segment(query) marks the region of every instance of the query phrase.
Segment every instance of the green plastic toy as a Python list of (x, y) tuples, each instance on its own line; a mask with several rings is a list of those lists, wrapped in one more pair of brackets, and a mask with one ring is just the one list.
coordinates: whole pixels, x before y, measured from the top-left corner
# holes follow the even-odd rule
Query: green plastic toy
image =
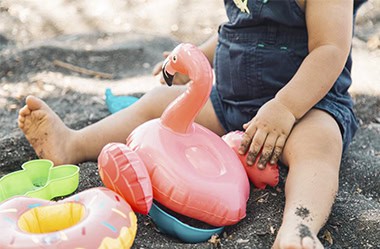
[(53, 161), (41, 159), (39, 160), (32, 160), (25, 163), (21, 166), (23, 170), (16, 171), (8, 174), (0, 178), (0, 202), (5, 200), (14, 196), (20, 195), (50, 200), (56, 197), (69, 195), (77, 189), (79, 182), (79, 167), (74, 165), (63, 165), (54, 167)]

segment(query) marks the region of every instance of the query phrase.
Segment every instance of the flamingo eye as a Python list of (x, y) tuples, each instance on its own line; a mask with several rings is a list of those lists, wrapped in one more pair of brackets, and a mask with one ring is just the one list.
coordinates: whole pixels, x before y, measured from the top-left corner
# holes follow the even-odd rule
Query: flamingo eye
[(177, 58), (175, 54), (172, 58), (173, 62), (176, 62), (177, 60)]

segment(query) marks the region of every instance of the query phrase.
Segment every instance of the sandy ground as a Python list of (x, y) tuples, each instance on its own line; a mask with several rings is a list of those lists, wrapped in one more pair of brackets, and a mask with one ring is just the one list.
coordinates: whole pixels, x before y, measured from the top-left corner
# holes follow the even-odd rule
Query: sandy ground
[[(70, 127), (78, 129), (109, 115), (104, 102), (104, 89), (110, 86), (116, 94), (129, 94), (144, 93), (159, 83), (150, 73), (154, 64), (160, 60), (162, 51), (172, 49), (177, 42), (184, 41), (199, 44), (209, 36), (225, 18), (222, 1), (196, 1), (173, 0), (164, 1), (152, 0), (98, 0), (94, 1), (52, 0), (42, 2), (29, 0), (1, 0), (0, 8), (0, 176), (18, 169), (23, 162), (37, 157), (17, 127), (17, 111), (23, 104), (25, 96), (32, 94), (42, 97)], [(355, 107), (361, 126), (348, 152), (343, 158), (340, 181), (340, 190), (330, 218), (318, 236), (327, 248), (380, 248), (380, 183), (379, 179), (380, 165), (380, 0), (372, 0), (365, 4), (358, 14), (353, 45), (353, 86), (350, 90), (355, 100)], [(148, 217), (139, 216), (139, 226), (134, 248), (270, 248), (280, 223), (284, 201), (283, 191), (286, 169), (282, 169), (279, 188), (260, 190), (252, 189), (246, 218), (237, 225), (228, 227), (218, 243), (185, 244), (157, 232)], [(101, 185), (97, 171), (96, 161), (81, 163), (81, 179), (78, 191)], [(59, 61), (97, 72), (96, 76), (77, 72), (61, 67)]]

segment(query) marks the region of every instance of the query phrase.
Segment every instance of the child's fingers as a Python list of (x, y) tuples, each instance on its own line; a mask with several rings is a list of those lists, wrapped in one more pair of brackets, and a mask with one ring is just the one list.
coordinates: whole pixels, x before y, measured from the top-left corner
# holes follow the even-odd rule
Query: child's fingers
[(273, 164), (277, 163), (282, 153), (283, 149), (285, 145), (286, 140), (286, 136), (282, 135), (280, 136), (279, 136), (276, 142), (276, 143), (270, 162), (270, 164)]
[(257, 167), (260, 169), (264, 169), (269, 160), (270, 160), (273, 153), (277, 138), (277, 135), (273, 133), (270, 133), (267, 137), (264, 144), (261, 154), (260, 158), (259, 158)]
[(258, 129), (260, 130), (257, 130), (251, 142), (250, 148), (248, 152), (247, 160), (247, 164), (249, 165), (253, 165), (254, 164), (259, 153), (263, 145), (264, 144), (268, 134), (264, 130)]
[[(163, 61), (159, 62), (154, 66), (154, 67), (152, 71), (152, 74), (155, 76), (161, 73), (162, 69)], [(169, 51), (165, 51), (163, 52), (163, 56), (164, 58), (169, 57), (167, 56), (171, 53)], [(161, 79), (160, 82), (162, 82)]]
[(242, 155), (246, 154), (249, 148), (253, 137), (256, 131), (256, 128), (253, 126), (247, 128), (245, 133), (243, 134), (241, 143), (240, 144), (238, 151), (238, 153)]
[(251, 124), (252, 120), (250, 120), (250, 121), (244, 124), (243, 125), (243, 129), (246, 130), (249, 126)]
[(159, 74), (160, 72), (161, 74), (163, 62), (158, 62), (160, 63), (157, 63), (154, 67), (152, 71), (152, 74), (155, 76)]

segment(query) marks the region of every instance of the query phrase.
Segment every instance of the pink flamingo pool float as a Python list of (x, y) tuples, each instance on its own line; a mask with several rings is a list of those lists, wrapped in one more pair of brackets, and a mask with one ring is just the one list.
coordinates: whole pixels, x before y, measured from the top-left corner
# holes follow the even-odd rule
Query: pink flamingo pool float
[[(210, 94), (213, 78), (211, 67), (202, 52), (190, 44), (180, 44), (164, 62), (163, 71), (169, 86), (176, 72), (189, 75), (192, 80), (187, 91), (170, 104), (159, 119), (152, 120), (137, 127), (127, 139), (127, 144), (112, 143), (105, 146), (99, 156), (98, 163), (101, 178), (106, 188), (95, 188), (84, 191), (58, 202), (54, 202), (19, 196), (0, 203), (0, 226), (2, 233), (0, 248), (131, 248), (137, 229), (137, 220), (134, 211), (158, 217), (155, 222), (160, 222), (161, 229), (187, 242), (198, 242), (206, 240), (215, 232), (220, 233), (225, 225), (235, 224), (246, 216), (246, 205), (249, 195), (249, 178), (257, 188), (264, 188), (267, 184), (273, 186), (278, 183), (278, 166), (267, 164), (266, 170), (260, 170), (255, 166), (249, 167), (245, 164), (246, 155), (236, 155), (243, 133), (238, 131), (227, 134), (222, 138), (193, 121), (206, 102)], [(178, 228), (178, 223), (171, 222), (174, 218), (158, 208), (152, 208), (153, 198), (169, 209), (183, 215), (202, 221), (220, 228), (201, 230), (184, 225)], [(162, 211), (163, 215), (157, 216)]]
[[(249, 197), (249, 183), (246, 171), (233, 149), (220, 137), (201, 125), (194, 123), (195, 118), (207, 101), (212, 88), (213, 78), (211, 66), (203, 53), (191, 44), (179, 44), (164, 62), (163, 71), (165, 79), (170, 86), (173, 77), (176, 72), (188, 75), (192, 81), (186, 92), (181, 95), (168, 106), (160, 118), (149, 121), (136, 128), (127, 139), (126, 145), (113, 143), (104, 147), (98, 159), (100, 175), (105, 185), (125, 197), (135, 211), (145, 214), (149, 212), (153, 198), (164, 206), (173, 211), (218, 227), (235, 224), (246, 216), (246, 204)], [(122, 173), (129, 170), (128, 174)]]

